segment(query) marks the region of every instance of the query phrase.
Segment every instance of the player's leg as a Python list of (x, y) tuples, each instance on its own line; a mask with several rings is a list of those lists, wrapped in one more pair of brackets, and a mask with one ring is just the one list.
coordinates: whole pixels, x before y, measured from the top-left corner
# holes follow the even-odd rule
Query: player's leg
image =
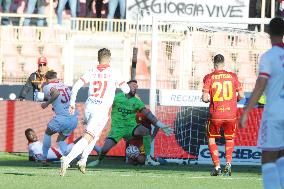
[(140, 124), (141, 125), (137, 125), (132, 132), (132, 136), (143, 136), (143, 143), (145, 151), (146, 157), (145, 165), (149, 165), (156, 166), (160, 165), (160, 163), (154, 160), (153, 159), (151, 156), (151, 132), (149, 128), (147, 128)]
[(108, 137), (108, 139), (107, 137), (102, 148), (101, 149), (97, 160), (93, 161), (88, 164), (88, 167), (92, 167), (96, 166), (101, 163), (101, 162), (105, 157), (105, 156), (109, 150), (117, 144), (116, 139)]
[(281, 188), (284, 189), (284, 150), (282, 150), (279, 152), (279, 156), (281, 156), (277, 159), (276, 164), (278, 171), (280, 179)]
[(71, 135), (71, 134), (76, 128), (78, 124), (78, 120), (77, 116), (58, 116), (58, 120), (61, 124), (60, 125), (60, 129), (58, 137), (56, 142), (59, 147), (61, 151), (63, 156), (66, 156), (70, 151), (67, 150), (68, 145), (67, 144), (65, 140), (67, 137)]
[[(262, 170), (263, 184), (265, 189), (280, 188), (280, 179), (282, 174), (280, 172), (284, 170), (278, 170), (278, 164), (280, 165), (282, 161), (280, 157), (282, 157), (281, 151), (278, 150), (283, 150), (284, 138), (283, 139), (284, 134), (283, 123), (279, 122), (280, 121), (269, 120), (265, 120), (263, 119), (260, 126), (258, 140), (258, 145), (262, 150)], [(279, 163), (278, 161), (279, 158)]]
[(226, 153), (226, 165), (224, 169), (224, 175), (229, 176), (231, 176), (231, 168), (232, 156), (234, 148), (234, 140), (235, 132), (237, 124), (236, 120), (225, 121), (223, 125), (225, 139), (226, 139), (225, 149)]
[(214, 166), (214, 168), (210, 175), (213, 176), (218, 176), (222, 174), (221, 168), (220, 165), (219, 154), (218, 147), (215, 141), (215, 138), (220, 137), (220, 123), (216, 122), (218, 121), (213, 121), (212, 120), (208, 121), (207, 127), (208, 145), (211, 156)]
[(46, 161), (47, 159), (47, 157), (48, 151), (51, 145), (51, 136), (56, 133), (58, 132), (59, 125), (57, 119), (58, 119), (56, 115), (48, 124), (47, 128), (44, 135), (42, 151), (43, 151), (43, 161)]

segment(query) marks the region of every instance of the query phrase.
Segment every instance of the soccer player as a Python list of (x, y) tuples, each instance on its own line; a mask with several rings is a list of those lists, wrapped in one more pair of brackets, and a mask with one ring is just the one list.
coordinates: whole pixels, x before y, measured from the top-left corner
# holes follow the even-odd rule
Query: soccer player
[[(137, 125), (136, 120), (136, 113), (140, 112), (146, 116), (148, 120), (150, 120), (152, 124), (156, 127), (161, 128), (167, 136), (171, 135), (173, 131), (168, 125), (165, 125), (156, 118), (151, 111), (147, 110), (144, 103), (139, 99), (135, 96), (138, 86), (136, 80), (132, 80), (128, 82), (131, 91), (127, 94), (120, 93), (115, 96), (112, 108), (111, 117), (111, 130), (108, 136), (105, 141), (97, 160), (88, 164), (90, 166), (95, 166), (99, 164), (104, 158), (107, 152), (114, 146), (124, 137), (127, 141), (133, 137), (150, 135), (150, 129), (145, 127), (142, 125)], [(149, 154), (147, 157), (147, 161), (153, 161)]]
[(223, 128), (224, 132), (224, 136), (226, 140), (225, 151), (226, 149), (226, 165), (224, 171), (225, 175), (231, 176), (231, 168), (232, 154), (234, 147), (234, 138), (237, 121), (237, 101), (241, 100), (244, 96), (242, 89), (239, 82), (236, 74), (231, 72), (225, 71), (224, 68), (225, 64), (223, 55), (219, 54), (214, 57), (214, 71), (204, 77), (204, 84), (203, 88), (202, 101), (207, 103), (210, 102), (210, 116), (207, 127), (208, 143), (209, 148), (212, 160), (214, 164), (214, 168), (212, 172), (211, 171), (211, 176), (215, 176), (222, 175), (222, 171), (220, 165), (218, 147), (215, 142), (215, 138), (221, 137), (220, 132), (220, 128)]
[[(42, 142), (39, 141), (37, 136), (34, 130), (30, 128), (29, 128), (25, 130), (25, 134), (26, 138), (28, 141), (29, 159), (29, 161), (42, 161), (44, 160), (43, 156), (43, 152), (42, 150), (43, 146)], [(51, 147), (50, 147), (48, 151), (47, 157), (47, 161), (61, 160), (60, 159), (63, 153), (58, 149)], [(68, 144), (66, 152), (68, 153), (72, 148), (74, 144), (75, 143), (71, 143), (69, 144)]]
[(129, 93), (130, 89), (126, 82), (122, 79), (123, 77), (114, 72), (113, 68), (110, 65), (111, 53), (109, 49), (103, 48), (98, 51), (98, 59), (99, 65), (85, 73), (74, 85), (72, 91), (71, 101), (69, 109), (69, 113), (73, 115), (75, 108), (75, 102), (78, 91), (83, 85), (89, 83), (89, 87), (88, 96), (85, 106), (85, 122), (87, 123), (85, 131), (82, 138), (75, 144), (71, 151), (66, 157), (62, 157), (61, 167), (60, 172), (60, 176), (64, 176), (68, 167), (70, 162), (80, 154), (82, 153), (82, 159), (78, 163), (79, 168), (84, 172), (86, 166), (87, 158), (93, 149), (94, 146), (107, 122), (109, 118), (109, 114), (110, 110), (115, 94), (116, 87), (119, 86), (124, 93)]
[(45, 132), (42, 151), (43, 151), (43, 163), (47, 158), (48, 151), (51, 145), (51, 136), (56, 133), (59, 134), (56, 141), (61, 151), (65, 154), (67, 147), (65, 140), (73, 131), (77, 127), (78, 121), (78, 111), (74, 115), (70, 115), (68, 110), (70, 102), (70, 89), (62, 83), (57, 79), (57, 73), (53, 71), (48, 71), (45, 76), (48, 84), (43, 87), (44, 96), (49, 100), (41, 104), (41, 106), (43, 109), (47, 108), (51, 103), (55, 114), (55, 115), (49, 122)]
[(256, 82), (255, 87), (240, 119), (240, 127), (242, 128), (246, 127), (248, 114), (257, 102), (265, 90), (266, 102), (262, 116), (261, 124), (259, 130), (258, 141), (258, 145), (262, 150), (262, 168), (263, 184), (265, 189), (273, 189), (280, 188), (284, 189), (284, 115), (284, 45), (283, 41), (284, 29), (284, 21), (280, 18), (273, 18), (269, 24), (269, 32), (272, 48), (265, 52), (261, 57), (259, 65), (259, 75)]

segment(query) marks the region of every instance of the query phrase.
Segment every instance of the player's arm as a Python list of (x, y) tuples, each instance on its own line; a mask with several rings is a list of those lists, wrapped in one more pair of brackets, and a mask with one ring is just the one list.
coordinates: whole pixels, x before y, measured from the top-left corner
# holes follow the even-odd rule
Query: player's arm
[(202, 95), (201, 100), (206, 103), (210, 102), (209, 92), (210, 86), (209, 75), (206, 75), (203, 79), (203, 84)]
[(242, 128), (246, 127), (246, 122), (248, 114), (258, 101), (261, 96), (263, 93), (267, 84), (268, 79), (260, 76), (257, 80), (255, 86), (255, 87), (244, 110), (243, 114), (240, 121), (240, 127)]
[(204, 91), (203, 91), (202, 96), (202, 101), (206, 103), (210, 102), (209, 97), (209, 93)]
[(124, 81), (122, 81), (122, 82), (118, 84), (118, 85), (124, 94), (128, 94), (130, 92), (130, 88), (128, 84)]
[(145, 107), (140, 110), (140, 111), (149, 121), (150, 119), (150, 121), (154, 126), (162, 129), (164, 133), (168, 136), (172, 134), (173, 133), (173, 129), (168, 125), (163, 124), (162, 122), (158, 120), (154, 114), (149, 110), (148, 111)]
[(41, 104), (41, 107), (44, 109), (48, 107), (49, 105), (50, 104), (51, 104), (57, 99), (60, 94), (60, 93), (57, 89), (53, 88), (51, 88), (50, 91), (50, 96), (49, 100)]
[(80, 88), (84, 86), (85, 83), (86, 85), (86, 81), (82, 78), (80, 78), (74, 85), (72, 88), (71, 96), (70, 100), (70, 104), (69, 111), (70, 115), (73, 115), (75, 111), (75, 107), (77, 94)]

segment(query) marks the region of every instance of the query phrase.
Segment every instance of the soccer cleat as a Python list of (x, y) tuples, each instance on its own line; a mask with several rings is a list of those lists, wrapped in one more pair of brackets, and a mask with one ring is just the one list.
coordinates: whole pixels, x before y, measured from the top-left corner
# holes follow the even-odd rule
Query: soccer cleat
[(231, 170), (231, 164), (230, 163), (226, 163), (224, 170), (224, 176), (231, 176), (232, 171)]
[(222, 176), (222, 172), (221, 168), (215, 169), (215, 168), (211, 171), (210, 175), (213, 176)]
[(93, 167), (97, 166), (100, 162), (99, 160), (94, 160), (96, 161), (93, 161), (89, 163), (88, 162), (88, 167)]
[(81, 161), (81, 160), (77, 162), (78, 169), (79, 169), (81, 173), (85, 174), (86, 172), (86, 163)]
[(158, 162), (153, 160), (152, 157), (150, 157), (146, 159), (145, 164), (146, 165), (154, 166), (158, 166), (161, 164)]
[(64, 177), (63, 176), (65, 175), (66, 171), (69, 166), (69, 164), (67, 164), (66, 159), (66, 157), (62, 156), (61, 159), (61, 163), (60, 176)]

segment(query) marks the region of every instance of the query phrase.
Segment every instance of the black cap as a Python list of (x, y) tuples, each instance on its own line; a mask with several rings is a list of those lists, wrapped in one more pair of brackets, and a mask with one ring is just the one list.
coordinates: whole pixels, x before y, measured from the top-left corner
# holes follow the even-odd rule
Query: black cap
[(214, 56), (213, 62), (218, 64), (219, 63), (223, 63), (224, 61), (224, 56), (220, 54), (218, 54)]

